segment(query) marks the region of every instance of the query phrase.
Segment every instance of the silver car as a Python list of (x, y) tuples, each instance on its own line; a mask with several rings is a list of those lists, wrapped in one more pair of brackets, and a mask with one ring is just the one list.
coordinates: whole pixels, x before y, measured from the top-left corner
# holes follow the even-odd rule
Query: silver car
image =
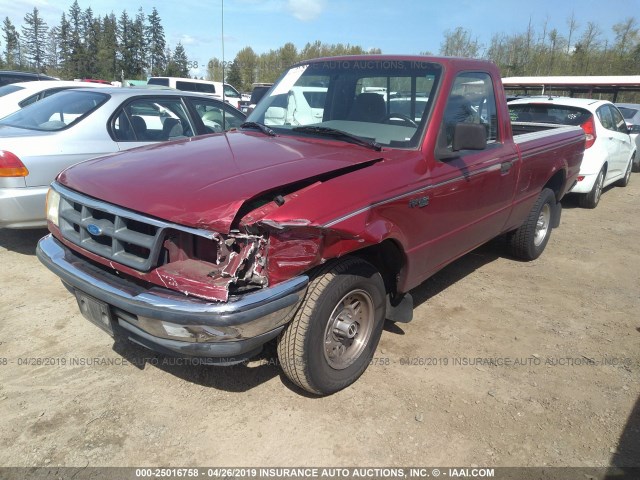
[(205, 95), (171, 90), (153, 90), (138, 88), (114, 88), (81, 88), (59, 92), (0, 120), (0, 228), (30, 228), (46, 226), (45, 215), (45, 197), (49, 185), (60, 171), (75, 163), (99, 156), (149, 144), (211, 133), (219, 133), (239, 126), (245, 120), (245, 115), (231, 106)]

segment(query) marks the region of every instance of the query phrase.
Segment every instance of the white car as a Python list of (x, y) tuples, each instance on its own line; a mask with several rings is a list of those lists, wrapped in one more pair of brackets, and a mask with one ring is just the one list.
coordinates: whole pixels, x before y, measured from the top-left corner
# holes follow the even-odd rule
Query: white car
[(237, 109), (240, 107), (241, 95), (232, 85), (225, 83), (205, 80), (177, 77), (150, 77), (147, 82), (148, 85), (155, 85), (168, 87), (183, 91), (195, 92), (210, 95), (218, 99), (230, 104)]
[(327, 88), (323, 87), (303, 86), (294, 86), (287, 93), (283, 93), (274, 101), (272, 105), (265, 114), (265, 125), (304, 125), (318, 123), (322, 122), (326, 96)]
[(595, 208), (599, 202), (603, 187), (614, 184), (625, 187), (629, 181), (636, 152), (636, 145), (630, 138), (625, 120), (616, 106), (609, 101), (589, 99), (560, 97), (531, 97), (512, 101), (508, 104), (512, 122), (528, 122), (558, 124), (581, 126), (586, 134), (586, 148), (577, 183), (570, 192), (579, 194), (580, 207)]
[(92, 88), (67, 89), (35, 103), (0, 120), (0, 228), (32, 228), (46, 226), (45, 211), (45, 199), (49, 184), (61, 170), (80, 161), (145, 145), (226, 131), (240, 126), (247, 116), (229, 105), (209, 96), (174, 90), (152, 90), (145, 88)]
[(34, 82), (30, 81), (11, 84), (0, 87), (0, 119), (44, 98), (66, 89), (85, 87), (110, 87), (111, 85), (90, 82), (70, 81), (47, 80)]

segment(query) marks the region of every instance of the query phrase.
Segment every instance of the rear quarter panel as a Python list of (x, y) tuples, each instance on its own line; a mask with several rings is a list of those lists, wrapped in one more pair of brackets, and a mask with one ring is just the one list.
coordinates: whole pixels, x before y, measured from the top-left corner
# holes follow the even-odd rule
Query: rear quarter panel
[(579, 127), (561, 127), (554, 129), (514, 136), (514, 141), (520, 153), (521, 159), (520, 173), (515, 192), (513, 210), (504, 231), (509, 231), (521, 225), (535, 202), (540, 192), (553, 176), (558, 172), (563, 172), (564, 181), (556, 194), (557, 200), (561, 200), (575, 182), (579, 173), (584, 151), (585, 137), (583, 130)]

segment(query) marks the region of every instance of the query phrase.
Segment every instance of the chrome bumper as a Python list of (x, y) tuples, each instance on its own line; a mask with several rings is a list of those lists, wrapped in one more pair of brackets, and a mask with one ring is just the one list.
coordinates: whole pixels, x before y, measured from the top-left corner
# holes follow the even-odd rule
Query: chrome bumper
[[(96, 267), (74, 252), (49, 234), (39, 241), (36, 252), (40, 261), (61, 279), (70, 290), (83, 292), (109, 305), (113, 317), (114, 333), (127, 336), (131, 340), (157, 352), (192, 356), (217, 358), (226, 357), (222, 363), (237, 363), (247, 357), (246, 353), (257, 353), (263, 344), (275, 337), (292, 317), (305, 295), (309, 279), (305, 276), (299, 276), (274, 286), (216, 303), (184, 295), (174, 291), (158, 287), (146, 288)], [(187, 341), (168, 335), (158, 336), (157, 332), (164, 331), (162, 321), (188, 328), (205, 326), (206, 338)]]

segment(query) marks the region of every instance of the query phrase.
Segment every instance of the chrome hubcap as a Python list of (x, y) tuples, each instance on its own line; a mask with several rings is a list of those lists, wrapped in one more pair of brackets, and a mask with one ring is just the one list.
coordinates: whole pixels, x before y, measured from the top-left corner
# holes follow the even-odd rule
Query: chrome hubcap
[(549, 204), (545, 203), (539, 215), (536, 226), (535, 233), (534, 243), (536, 247), (541, 245), (545, 238), (547, 234), (549, 228), (551, 215), (551, 208)]
[(359, 289), (350, 292), (341, 299), (335, 306), (325, 329), (324, 342), (324, 355), (327, 362), (332, 368), (340, 370), (348, 367), (361, 355), (367, 345), (372, 332), (374, 320), (374, 308), (372, 298), (366, 291)]

